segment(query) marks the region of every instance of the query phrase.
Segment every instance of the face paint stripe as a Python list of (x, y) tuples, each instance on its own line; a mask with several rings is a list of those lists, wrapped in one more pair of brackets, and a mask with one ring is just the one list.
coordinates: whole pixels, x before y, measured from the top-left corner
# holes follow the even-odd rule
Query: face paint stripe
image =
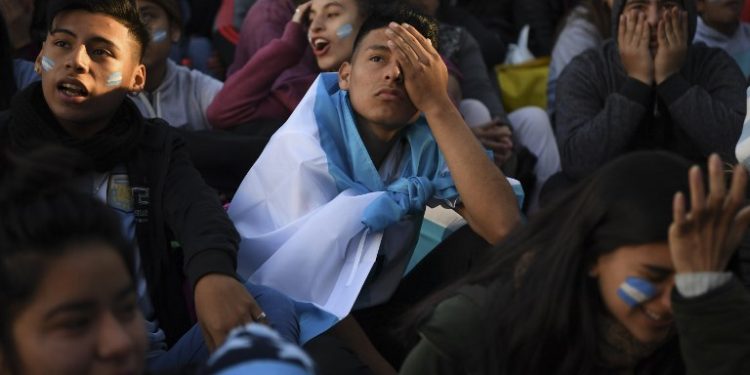
[(158, 30), (153, 33), (152, 37), (152, 41), (156, 43), (159, 43), (167, 39), (167, 31), (165, 30)]
[(44, 71), (49, 71), (53, 69), (55, 65), (55, 61), (50, 58), (46, 56), (43, 56), (41, 60), (41, 64)]
[(353, 28), (352, 24), (348, 23), (343, 25), (337, 30), (336, 35), (341, 39), (345, 38), (352, 34)]
[(622, 283), (618, 289), (617, 294), (623, 301), (631, 307), (634, 307), (652, 298), (656, 295), (656, 288), (648, 281), (644, 279), (636, 277), (628, 277), (625, 282)]
[(109, 77), (106, 82), (107, 87), (108, 86), (117, 86), (121, 84), (122, 80), (122, 73), (120, 72), (113, 72)]

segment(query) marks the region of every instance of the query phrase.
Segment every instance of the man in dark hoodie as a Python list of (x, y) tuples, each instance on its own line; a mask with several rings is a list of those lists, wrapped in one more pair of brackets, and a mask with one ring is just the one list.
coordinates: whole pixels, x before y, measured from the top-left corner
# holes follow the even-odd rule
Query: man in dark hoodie
[(677, 153), (695, 162), (703, 163), (711, 152), (718, 152), (724, 160), (735, 161), (733, 150), (741, 131), (745, 110), (745, 79), (733, 60), (724, 51), (699, 44), (691, 45), (696, 26), (697, 15), (694, 0), (616, 0), (613, 6), (613, 38), (598, 48), (585, 52), (572, 61), (560, 77), (557, 92), (557, 117), (556, 128), (563, 172), (568, 179), (577, 180), (591, 173), (611, 159), (630, 151), (640, 149), (662, 149)]

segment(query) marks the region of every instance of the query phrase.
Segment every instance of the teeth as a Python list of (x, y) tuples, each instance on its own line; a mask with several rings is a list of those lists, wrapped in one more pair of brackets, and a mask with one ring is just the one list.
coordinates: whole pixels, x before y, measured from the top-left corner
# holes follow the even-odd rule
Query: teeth
[(326, 40), (322, 39), (317, 39), (313, 41), (313, 45), (317, 48), (319, 49), (324, 47), (324, 46), (328, 44), (328, 43)]
[(73, 84), (68, 83), (64, 83), (60, 85), (62, 89), (71, 94), (82, 95), (84, 91), (81, 87)]
[(643, 309), (647, 316), (652, 319), (655, 320), (662, 320), (663, 318), (661, 315), (654, 313), (646, 309)]

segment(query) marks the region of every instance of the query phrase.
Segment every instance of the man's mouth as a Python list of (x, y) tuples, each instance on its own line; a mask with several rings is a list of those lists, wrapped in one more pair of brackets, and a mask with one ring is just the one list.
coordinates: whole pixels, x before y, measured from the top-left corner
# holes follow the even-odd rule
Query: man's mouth
[(312, 48), (315, 55), (318, 56), (324, 55), (330, 48), (330, 43), (327, 39), (323, 38), (312, 38), (310, 42)]
[(64, 95), (68, 97), (86, 97), (89, 93), (85, 86), (79, 82), (74, 80), (66, 80), (57, 84), (57, 89)]
[(402, 100), (405, 96), (403, 91), (399, 89), (391, 88), (387, 88), (376, 91), (376, 96), (386, 100)]

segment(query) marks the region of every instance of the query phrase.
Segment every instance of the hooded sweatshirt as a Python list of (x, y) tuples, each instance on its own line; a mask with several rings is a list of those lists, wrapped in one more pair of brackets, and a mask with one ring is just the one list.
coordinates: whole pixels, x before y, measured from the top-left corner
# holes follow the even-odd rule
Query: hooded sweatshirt
[(711, 47), (721, 48), (733, 57), (740, 67), (745, 76), (750, 76), (750, 23), (740, 23), (733, 35), (729, 36), (709, 26), (699, 16), (698, 20), (696, 34), (693, 43), (702, 42)]
[[(745, 80), (738, 66), (723, 50), (708, 47), (702, 44), (691, 45), (697, 22), (697, 13), (693, 0), (683, 0), (684, 8), (688, 14), (689, 29), (687, 54), (682, 69), (660, 84), (650, 86), (628, 76), (621, 61), (616, 38), (605, 42), (599, 48), (588, 51), (576, 57), (563, 72), (558, 82), (556, 109), (557, 116), (556, 129), (563, 171), (569, 177), (576, 180), (588, 175), (611, 159), (630, 151), (641, 149), (661, 149), (674, 152), (696, 162), (703, 163), (711, 152), (717, 152), (726, 161), (735, 161), (734, 146), (740, 134), (745, 113)], [(616, 0), (613, 5), (613, 36), (618, 35), (619, 16), (624, 8), (625, 0)]]

